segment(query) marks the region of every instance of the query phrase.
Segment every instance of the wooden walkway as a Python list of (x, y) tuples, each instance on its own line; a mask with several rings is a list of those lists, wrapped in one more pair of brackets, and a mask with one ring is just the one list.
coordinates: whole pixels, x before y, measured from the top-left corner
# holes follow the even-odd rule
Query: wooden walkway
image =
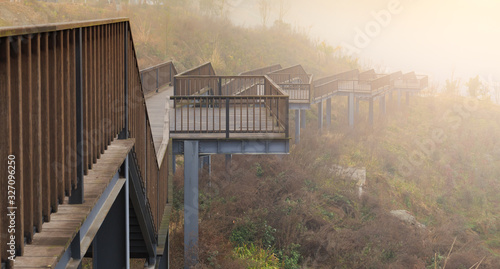
[[(166, 132), (170, 132), (166, 137), (192, 139), (196, 138), (203, 139), (216, 139), (225, 138), (226, 124), (226, 107), (185, 107), (173, 109), (173, 100), (169, 104), (169, 118), (165, 118), (165, 107), (167, 98), (173, 95), (173, 87), (169, 86), (162, 89), (157, 93), (151, 93), (146, 96), (146, 103), (152, 131), (155, 148), (157, 153), (165, 137)], [(283, 132), (283, 128), (279, 127), (274, 117), (270, 116), (270, 111), (264, 106), (242, 105), (244, 106), (231, 106), (229, 110), (229, 128), (231, 131), (231, 138), (250, 139), (270, 139), (283, 138), (283, 134), (278, 132)], [(170, 123), (170, 130), (165, 129), (165, 125)], [(176, 130), (183, 133), (175, 133)]]
[(160, 147), (163, 141), (166, 122), (165, 120), (166, 111), (165, 107), (167, 98), (173, 95), (173, 86), (168, 86), (160, 89), (158, 93), (153, 92), (145, 96), (146, 100), (146, 105), (151, 126), (155, 148), (156, 152), (159, 152)]
[[(135, 139), (128, 139), (126, 140), (114, 140), (105, 152), (89, 172), (84, 178), (84, 186), (85, 192), (83, 204), (68, 204), (68, 198), (65, 199), (64, 204), (59, 205), (58, 213), (51, 213), (51, 221), (47, 222), (42, 225), (42, 232), (35, 234), (32, 244), (25, 245), (25, 255), (16, 257), (15, 268), (55, 268), (59, 259), (64, 253), (84, 222), (115, 175), (126, 157), (134, 145)], [(101, 216), (100, 223), (98, 217), (91, 226), (86, 236), (82, 241), (82, 251), (86, 251), (90, 245), (101, 224), (110, 208), (124, 183), (126, 179), (120, 178), (117, 183), (113, 188), (108, 199), (105, 204), (97, 214)]]

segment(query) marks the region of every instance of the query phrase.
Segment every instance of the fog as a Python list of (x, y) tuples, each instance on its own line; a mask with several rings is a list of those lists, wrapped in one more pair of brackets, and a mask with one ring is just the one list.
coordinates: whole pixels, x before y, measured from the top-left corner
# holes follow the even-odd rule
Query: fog
[[(463, 0), (442, 0), (438, 1), (424, 0), (343, 0), (334, 1), (328, 0), (289, 0), (290, 7), (283, 20), (295, 27), (299, 26), (317, 40), (324, 40), (334, 46), (341, 46), (344, 52), (360, 59), (360, 63), (376, 67), (384, 71), (413, 71), (430, 75), (431, 79), (442, 84), (444, 80), (450, 78), (452, 73), (463, 82), (474, 76), (479, 75), (486, 81), (500, 79), (500, 50), (500, 1), (488, 0), (467, 1)], [(231, 19), (237, 24), (247, 26), (263, 25), (258, 7), (258, 0), (251, 1), (234, 1)], [(273, 6), (268, 19), (269, 26), (278, 18), (278, 1), (272, 0)]]

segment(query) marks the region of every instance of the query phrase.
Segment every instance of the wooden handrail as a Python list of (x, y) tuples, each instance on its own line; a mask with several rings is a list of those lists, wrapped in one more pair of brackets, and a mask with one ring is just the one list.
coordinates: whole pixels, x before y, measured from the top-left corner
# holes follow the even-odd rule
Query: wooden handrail
[(172, 61), (169, 61), (164, 63), (149, 67), (140, 71), (141, 79), (142, 84), (144, 93), (147, 94), (151, 92), (157, 91), (161, 88), (165, 86), (173, 83), (174, 76), (177, 76), (177, 71)]
[[(18, 27), (0, 28), (0, 121), (5, 128), (1, 128), (2, 144), (0, 150), (2, 161), (9, 156), (16, 156), (16, 205), (18, 209), (15, 244), (18, 254), (22, 255), (25, 239), (29, 244), (34, 236), (33, 231), (41, 231), (43, 221), (49, 222), (51, 213), (56, 212), (67, 196), (75, 203), (82, 202), (83, 192), (79, 193), (83, 178), (112, 141), (119, 135), (134, 138), (136, 142), (133, 153), (137, 161), (147, 198), (146, 202), (153, 219), (156, 233), (167, 198), (167, 178), (169, 162), (166, 158), (158, 165), (151, 129), (151, 124), (147, 112), (133, 40), (128, 19), (121, 18), (106, 20)], [(7, 260), (6, 242), (2, 238), (10, 238), (7, 229), (2, 229), (0, 239), (1, 261)], [(1, 195), (0, 227), (6, 223), (7, 195)], [(6, 192), (8, 182), (1, 180), (0, 189)]]

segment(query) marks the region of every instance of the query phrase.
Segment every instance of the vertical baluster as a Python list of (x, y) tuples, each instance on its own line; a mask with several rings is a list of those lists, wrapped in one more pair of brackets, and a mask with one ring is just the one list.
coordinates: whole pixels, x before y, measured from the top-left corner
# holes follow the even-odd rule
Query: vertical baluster
[(85, 141), (84, 132), (84, 119), (85, 115), (84, 110), (84, 98), (83, 87), (85, 79), (83, 75), (84, 66), (83, 65), (85, 56), (83, 55), (84, 31), (81, 27), (74, 30), (74, 63), (75, 77), (75, 83), (74, 100), (71, 101), (76, 105), (73, 112), (75, 116), (75, 125), (72, 127), (75, 128), (76, 139), (74, 145), (76, 149), (76, 184), (73, 189), (69, 201), (70, 204), (79, 204), (83, 203), (84, 191), (83, 179), (86, 166), (84, 152), (84, 145)]
[[(8, 192), (8, 156), (10, 153), (10, 132), (9, 119), (11, 118), (10, 103), (10, 88), (9, 84), (10, 60), (9, 50), (10, 42), (8, 37), (0, 38), (0, 80), (3, 86), (0, 89), (0, 124), (5, 127), (0, 129), (0, 137), (4, 137), (0, 141), (0, 158), (1, 162), (0, 169), (0, 173), (6, 177), (4, 180), (0, 180), (0, 192), (4, 194)], [(9, 236), (5, 227), (7, 223), (7, 208), (3, 205), (0, 209), (0, 260), (7, 260), (7, 242), (6, 240)], [(5, 205), (9, 203), (6, 195), (2, 195), (0, 198), (0, 204)]]
[(32, 86), (32, 90), (31, 94), (33, 99), (32, 106), (32, 130), (33, 134), (32, 136), (33, 158), (32, 162), (33, 166), (33, 195), (34, 193), (33, 202), (33, 224), (37, 231), (37, 232), (41, 231), (42, 221), (42, 176), (44, 172), (42, 169), (42, 162), (41, 117), (41, 64), (40, 60), (41, 56), (40, 41), (40, 33), (33, 36), (31, 48), (32, 60), (31, 70), (32, 76), (31, 82)]
[(20, 77), (22, 84), (20, 89), (22, 95), (21, 108), (24, 112), (21, 118), (22, 130), (23, 158), (23, 164), (25, 164), (23, 168), (24, 175), (23, 182), (23, 190), (22, 197), (24, 198), (21, 202), (23, 203), (24, 233), (28, 243), (31, 243), (33, 234), (33, 183), (34, 179), (33, 166), (33, 145), (31, 137), (33, 136), (32, 123), (33, 108), (32, 83), (32, 57), (31, 36), (23, 36), (21, 43), (21, 51), (19, 52), (21, 59)]
[(23, 120), (23, 101), (22, 86), (23, 82), (22, 77), (22, 59), (21, 36), (18, 37), (14, 37), (11, 43), (10, 57), (10, 79), (7, 86), (9, 91), (11, 92), (10, 99), (11, 117), (9, 117), (10, 122), (8, 124), (10, 132), (10, 153), (15, 156), (15, 206), (17, 206), (15, 240), (16, 250), (21, 256), (24, 249), (24, 218), (23, 189), (25, 177), (25, 172), (23, 141), (23, 131), (28, 131), (23, 129), (22, 118)]
[(56, 130), (58, 139), (57, 142), (57, 158), (55, 163), (51, 164), (56, 170), (58, 190), (57, 191), (57, 198), (60, 204), (63, 202), (65, 195), (65, 166), (63, 165), (64, 159), (64, 147), (65, 143), (64, 130), (64, 101), (65, 89), (64, 78), (65, 80), (64, 72), (65, 68), (64, 63), (64, 51), (63, 47), (64, 37), (64, 31), (57, 31), (55, 50), (57, 61), (57, 68), (56, 68), (58, 75), (56, 83), (56, 92), (55, 96), (57, 116)]
[(50, 109), (49, 107), (50, 118), (50, 156), (49, 163), (50, 161), (51, 181), (51, 200), (52, 212), (57, 212), (58, 206), (58, 190), (59, 186), (58, 181), (58, 175), (56, 165), (58, 158), (58, 143), (60, 138), (57, 131), (57, 121), (58, 107), (57, 103), (58, 99), (58, 93), (60, 89), (60, 85), (57, 83), (59, 74), (58, 69), (57, 40), (56, 41), (57, 32), (49, 33), (49, 64), (50, 68), (49, 85), (49, 101)]

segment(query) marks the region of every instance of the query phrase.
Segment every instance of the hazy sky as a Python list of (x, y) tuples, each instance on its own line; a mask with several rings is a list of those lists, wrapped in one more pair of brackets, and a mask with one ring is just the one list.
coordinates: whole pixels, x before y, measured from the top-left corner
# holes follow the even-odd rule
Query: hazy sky
[[(479, 74), (486, 79), (490, 76), (500, 80), (500, 0), (320, 0), (289, 0), (291, 7), (285, 18), (286, 22), (309, 29), (311, 36), (326, 40), (333, 45), (340, 45), (361, 58), (361, 62), (385, 67), (390, 71), (415, 71), (432, 76), (435, 80), (442, 81), (450, 77), (453, 69), (456, 77), (461, 77), (462, 81)], [(256, 4), (259, 0), (235, 0), (232, 20), (239, 24), (253, 27), (261, 23), (261, 17)], [(277, 0), (270, 0), (275, 4), (269, 18), (271, 23), (277, 18)]]

